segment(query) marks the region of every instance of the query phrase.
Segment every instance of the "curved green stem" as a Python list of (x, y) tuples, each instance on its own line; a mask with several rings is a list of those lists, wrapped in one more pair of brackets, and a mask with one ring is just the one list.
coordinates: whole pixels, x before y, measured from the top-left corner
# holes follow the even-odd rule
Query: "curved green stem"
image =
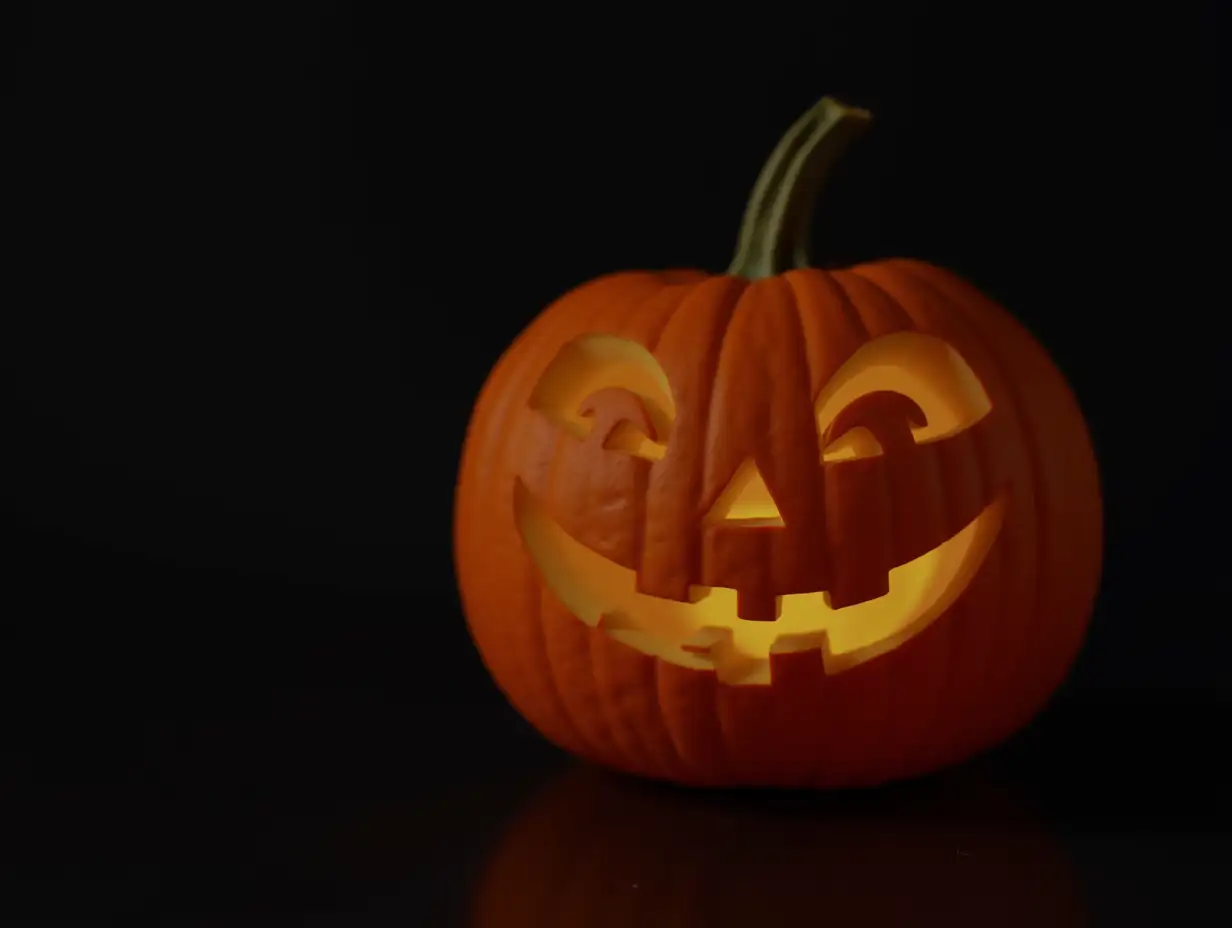
[(750, 279), (774, 276), (794, 268), (810, 266), (809, 242), (815, 200), (831, 168), (842, 152), (867, 126), (872, 118), (870, 113), (826, 97), (800, 117), (786, 133), (767, 161), (753, 189), (741, 226), (736, 255), (726, 273)]

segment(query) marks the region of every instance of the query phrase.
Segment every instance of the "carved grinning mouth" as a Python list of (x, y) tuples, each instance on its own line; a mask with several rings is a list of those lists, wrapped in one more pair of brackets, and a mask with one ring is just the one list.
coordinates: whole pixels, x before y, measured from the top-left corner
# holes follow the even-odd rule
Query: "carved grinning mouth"
[(780, 596), (779, 618), (773, 622), (745, 621), (736, 616), (736, 590), (720, 587), (692, 587), (691, 602), (680, 602), (638, 592), (636, 573), (612, 562), (571, 537), (546, 511), (519, 479), (514, 488), (515, 516), (527, 551), (546, 585), (566, 609), (582, 622), (639, 651), (686, 668), (714, 671), (723, 683), (769, 684), (772, 655), (819, 649), (827, 674), (839, 673), (893, 649), (920, 632), (948, 610), (981, 567), (1001, 528), (1006, 496), (1000, 495), (978, 515), (939, 546), (889, 572), (889, 592), (879, 598), (837, 609), (829, 605), (824, 591)]

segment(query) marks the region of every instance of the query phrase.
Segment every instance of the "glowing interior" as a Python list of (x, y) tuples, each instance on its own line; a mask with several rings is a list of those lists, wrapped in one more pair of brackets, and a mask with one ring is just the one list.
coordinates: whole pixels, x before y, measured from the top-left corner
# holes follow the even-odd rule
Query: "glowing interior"
[(747, 459), (738, 469), (727, 487), (717, 500), (706, 517), (707, 522), (733, 521), (748, 525), (784, 525), (782, 515), (753, 459)]
[[(819, 649), (827, 673), (837, 673), (889, 651), (925, 628), (951, 605), (978, 570), (1000, 529), (1004, 506), (1001, 498), (937, 548), (889, 572), (889, 592), (876, 599), (839, 609), (829, 606), (825, 592), (779, 596), (779, 619), (773, 622), (744, 621), (737, 616), (734, 589), (692, 587), (688, 604), (638, 593), (635, 573), (607, 560), (568, 535), (519, 481), (515, 489), (516, 515), (527, 549), (551, 592), (580, 620), (643, 652), (684, 667), (714, 670), (724, 683), (769, 684), (771, 654)], [(937, 441), (971, 426), (991, 410), (990, 399), (965, 361), (945, 341), (917, 333), (896, 333), (868, 343), (853, 355), (823, 389), (815, 404), (820, 435), (852, 401), (874, 391), (896, 391), (916, 401), (928, 423), (912, 429), (916, 442)], [(664, 455), (675, 410), (668, 379), (653, 356), (637, 343), (609, 335), (591, 335), (568, 343), (542, 376), (530, 403), (580, 439), (594, 424), (578, 411), (583, 399), (601, 388), (619, 386), (639, 395), (661, 441), (653, 441), (626, 422), (604, 442), (607, 449), (659, 461)], [(705, 519), (783, 525), (782, 515), (752, 459), (742, 465)], [(865, 428), (852, 428), (822, 451), (823, 460), (834, 461), (883, 453), (875, 437)]]
[(827, 673), (836, 673), (890, 650), (928, 625), (949, 606), (979, 568), (1001, 525), (1002, 505), (996, 502), (938, 548), (889, 572), (889, 593), (879, 598), (840, 609), (830, 607), (823, 592), (781, 596), (777, 622), (744, 621), (736, 616), (736, 591), (724, 588), (692, 587), (693, 602), (683, 603), (638, 593), (635, 572), (615, 564), (570, 537), (519, 482), (515, 495), (517, 519), (528, 550), (551, 591), (576, 618), (639, 650), (680, 666), (715, 670), (726, 683), (769, 683), (771, 654), (820, 648)]
[(574, 339), (562, 348), (537, 384), (530, 399), (530, 406), (549, 415), (563, 428), (580, 438), (585, 436), (593, 424), (580, 410), (583, 399), (606, 387), (621, 387), (639, 396), (662, 441), (653, 441), (626, 423), (607, 441), (610, 448), (657, 460), (665, 454), (665, 443), (675, 416), (675, 407), (667, 376), (651, 353), (637, 342), (611, 335), (593, 334)]
[[(980, 381), (961, 356), (942, 339), (913, 332), (903, 332), (881, 337), (861, 347), (832, 378), (815, 401), (819, 434), (823, 434), (841, 410), (857, 398), (875, 391), (895, 391), (912, 398), (924, 413), (928, 423), (911, 429), (917, 442), (935, 441), (967, 428), (988, 413), (992, 405)], [(640, 396), (660, 440), (655, 442), (630, 423), (621, 423), (606, 442), (609, 449), (657, 461), (664, 457), (676, 408), (669, 380), (653, 355), (638, 342), (607, 334), (589, 334), (565, 344), (536, 385), (529, 403), (576, 437), (583, 438), (594, 424), (580, 409), (584, 398), (605, 387), (618, 386)], [(740, 502), (726, 518), (774, 519), (780, 516), (759, 474), (739, 473), (725, 497), (724, 506), (738, 497)], [(883, 451), (870, 430), (856, 427), (837, 437), (822, 453), (826, 462), (878, 455)]]
[[(901, 332), (882, 337), (868, 343), (855, 352), (823, 389), (816, 402), (819, 434), (824, 434), (829, 425), (845, 407), (862, 396), (877, 391), (896, 391), (914, 400), (926, 416), (927, 425), (911, 428), (917, 444), (939, 440), (970, 427), (991, 410), (991, 401), (978, 378), (963, 358), (943, 340), (914, 332)], [(830, 461), (879, 454), (880, 449), (874, 436), (864, 428), (850, 430), (824, 450), (824, 459)]]

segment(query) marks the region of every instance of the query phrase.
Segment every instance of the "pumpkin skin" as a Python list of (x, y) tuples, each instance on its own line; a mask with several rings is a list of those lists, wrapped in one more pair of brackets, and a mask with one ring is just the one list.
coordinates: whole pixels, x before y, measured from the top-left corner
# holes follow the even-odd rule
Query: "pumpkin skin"
[[(784, 201), (799, 202), (800, 187), (758, 183), (780, 206), (768, 230), (757, 228), (757, 190), (743, 241), (773, 240), (722, 276), (689, 271), (619, 273), (585, 284), (547, 308), (500, 359), (477, 400), (464, 446), (455, 502), (455, 560), (469, 630), (492, 677), (517, 709), (548, 739), (574, 754), (623, 771), (692, 785), (814, 787), (868, 785), (932, 771), (986, 749), (1028, 722), (1063, 680), (1082, 643), (1098, 583), (1101, 554), (1100, 495), (1093, 451), (1076, 400), (1043, 349), (1009, 314), (955, 275), (915, 260), (880, 261), (840, 270), (784, 266)], [(851, 112), (827, 100), (818, 106), (813, 144), (770, 160), (825, 162), (826, 140)], [(733, 518), (730, 511), (753, 480), (772, 501), (773, 518)], [(917, 583), (911, 571), (931, 557), (948, 562)], [(965, 539), (963, 551), (942, 555), (951, 539)]]
[(1057, 838), (1019, 797), (996, 783), (940, 778), (899, 790), (863, 794), (860, 801), (816, 794), (736, 797), (722, 793), (691, 793), (625, 779), (582, 765), (570, 771), (531, 800), (496, 843), (479, 877), (469, 924), (476, 928), (710, 928), (822, 924), (888, 926), (945, 925), (954, 928), (1078, 928), (1091, 922), (1076, 867)]

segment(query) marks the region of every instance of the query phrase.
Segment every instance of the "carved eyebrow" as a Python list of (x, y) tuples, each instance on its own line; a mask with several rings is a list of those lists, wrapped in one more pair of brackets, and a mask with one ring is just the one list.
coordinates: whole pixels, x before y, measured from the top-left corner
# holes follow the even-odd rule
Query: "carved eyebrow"
[(614, 387), (628, 390), (642, 400), (648, 414), (660, 435), (666, 435), (675, 416), (675, 404), (667, 376), (653, 355), (636, 341), (608, 334), (587, 334), (571, 340), (562, 347), (544, 371), (531, 393), (530, 406), (563, 423), (582, 424), (580, 406), (586, 398), (601, 390)]
[(992, 404), (982, 383), (963, 357), (945, 341), (934, 336), (911, 332), (899, 332), (879, 338), (863, 346), (850, 357), (822, 390), (815, 405), (819, 430), (824, 435), (831, 424), (848, 405), (867, 394), (884, 391), (901, 393), (915, 402), (924, 413), (927, 424), (913, 429), (919, 441), (935, 440), (968, 428), (991, 410)]

